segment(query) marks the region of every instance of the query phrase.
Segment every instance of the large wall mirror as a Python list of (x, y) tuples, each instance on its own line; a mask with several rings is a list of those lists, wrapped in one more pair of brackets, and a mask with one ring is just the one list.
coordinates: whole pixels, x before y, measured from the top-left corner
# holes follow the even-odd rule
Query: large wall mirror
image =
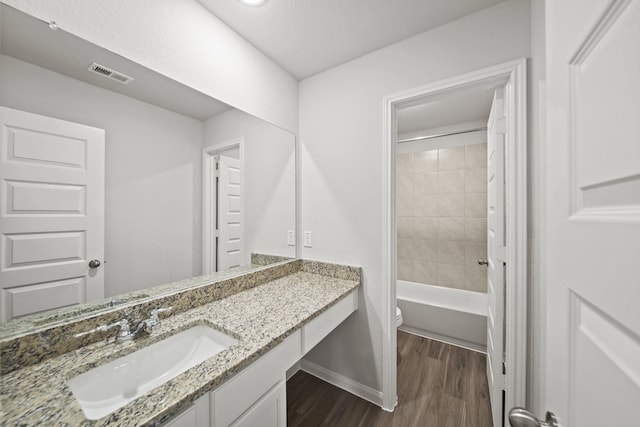
[(183, 85), (131, 61), (5, 5), (0, 5), (1, 31), (0, 82), (1, 138), (0, 190), (0, 301), (2, 314), (0, 332), (15, 331), (17, 323), (27, 326), (83, 312), (150, 296), (157, 293), (243, 272), (269, 263), (296, 256), (292, 238), (295, 227), (295, 135)]

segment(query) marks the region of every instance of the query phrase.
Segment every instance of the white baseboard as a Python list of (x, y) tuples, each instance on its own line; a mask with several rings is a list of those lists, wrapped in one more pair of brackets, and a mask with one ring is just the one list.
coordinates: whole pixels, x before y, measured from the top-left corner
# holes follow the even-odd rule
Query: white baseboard
[(382, 407), (383, 399), (382, 392), (362, 384), (335, 372), (329, 370), (312, 362), (303, 359), (300, 362), (300, 369), (324, 381), (378, 406)]
[(300, 370), (301, 370), (301, 363), (302, 362), (298, 361), (290, 368), (286, 371), (286, 381), (287, 381), (292, 377)]
[(408, 326), (402, 325), (398, 329), (402, 331), (423, 337), (453, 345), (486, 354), (487, 352), (486, 346), (464, 340), (446, 336), (416, 328)]

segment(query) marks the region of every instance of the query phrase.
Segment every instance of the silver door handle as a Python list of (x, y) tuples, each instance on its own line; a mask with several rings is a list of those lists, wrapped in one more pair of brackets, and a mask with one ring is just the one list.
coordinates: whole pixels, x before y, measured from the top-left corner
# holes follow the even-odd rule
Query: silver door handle
[(89, 267), (93, 269), (94, 268), (98, 268), (101, 264), (101, 262), (99, 260), (95, 259), (93, 260), (91, 260), (88, 265), (89, 265)]
[(516, 407), (510, 410), (509, 415), (509, 422), (512, 427), (560, 427), (558, 419), (552, 412), (546, 412), (546, 421), (539, 420), (529, 411), (523, 408)]
[(483, 258), (479, 258), (481, 259), (477, 259), (479, 260), (477, 261), (479, 265), (483, 265), (488, 266), (488, 260)]

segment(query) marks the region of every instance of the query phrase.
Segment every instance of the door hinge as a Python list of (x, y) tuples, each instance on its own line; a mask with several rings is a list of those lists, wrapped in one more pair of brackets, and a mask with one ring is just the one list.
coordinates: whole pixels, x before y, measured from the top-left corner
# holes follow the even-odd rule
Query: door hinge
[(507, 130), (507, 122), (506, 117), (503, 116), (497, 120), (496, 126), (497, 132), (502, 134), (506, 134)]
[(505, 375), (506, 375), (506, 363), (503, 359), (502, 364), (502, 374)]
[(496, 257), (499, 262), (500, 262), (506, 263), (506, 247), (504, 246), (500, 246), (496, 247)]

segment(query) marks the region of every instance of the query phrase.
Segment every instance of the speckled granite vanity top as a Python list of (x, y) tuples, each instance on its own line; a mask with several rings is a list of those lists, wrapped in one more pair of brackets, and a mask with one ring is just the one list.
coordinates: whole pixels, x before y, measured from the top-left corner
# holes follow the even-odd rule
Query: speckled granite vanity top
[[(59, 355), (43, 357), (41, 361), (11, 371), (0, 377), (0, 425), (12, 426), (47, 425), (75, 426), (82, 425), (108, 425), (129, 426), (152, 425), (167, 420), (187, 407), (197, 398), (225, 382), (278, 344), (295, 331), (353, 291), (360, 285), (361, 273), (359, 268), (297, 260), (286, 264), (286, 275), (247, 289), (236, 288), (236, 293), (208, 302), (198, 299), (203, 304), (193, 308), (180, 310), (163, 320), (161, 329), (150, 336), (123, 343), (99, 341)], [(65, 382), (76, 375), (199, 324), (206, 324), (236, 337), (239, 342), (105, 417), (95, 421), (88, 421)], [(10, 349), (17, 352), (30, 350), (19, 347), (29, 341), (16, 341)], [(11, 354), (5, 347), (3, 357)], [(68, 325), (63, 330), (77, 330)], [(200, 293), (208, 291), (205, 285)]]

